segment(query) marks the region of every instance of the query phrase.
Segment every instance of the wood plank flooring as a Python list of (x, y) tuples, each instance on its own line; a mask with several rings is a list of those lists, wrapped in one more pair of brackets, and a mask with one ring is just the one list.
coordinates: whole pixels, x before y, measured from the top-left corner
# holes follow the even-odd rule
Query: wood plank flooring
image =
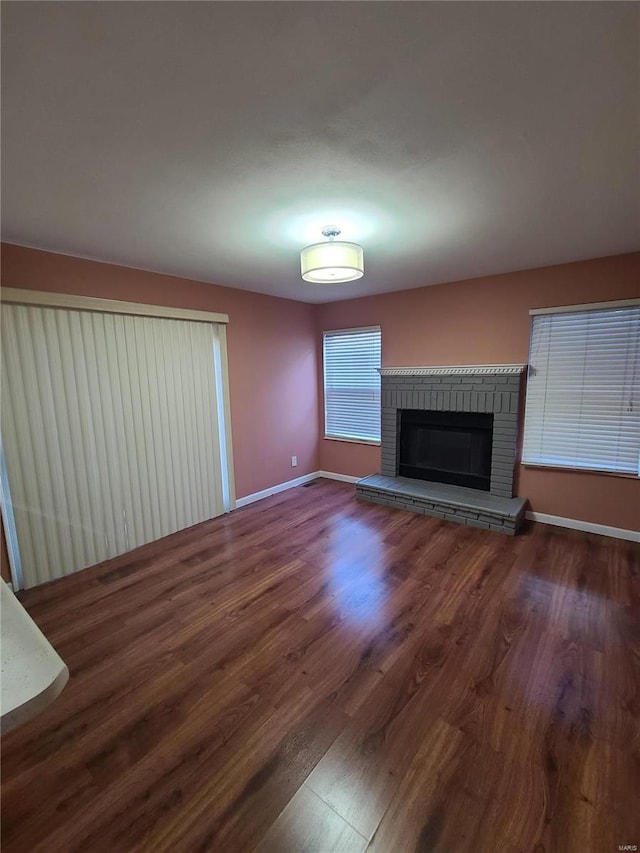
[(69, 666), (72, 678), (60, 698), (36, 719), (2, 738), (3, 853), (34, 851), (222, 851), (226, 853), (361, 853), (607, 853), (640, 842), (640, 545), (537, 524), (516, 538), (355, 501), (352, 485), (317, 480), (26, 594), (23, 602)]

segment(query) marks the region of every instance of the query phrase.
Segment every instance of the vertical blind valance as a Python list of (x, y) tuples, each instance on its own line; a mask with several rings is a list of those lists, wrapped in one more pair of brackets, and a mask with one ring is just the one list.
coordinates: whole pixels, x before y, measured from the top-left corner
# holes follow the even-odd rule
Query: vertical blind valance
[(323, 340), (325, 423), (325, 435), (329, 437), (375, 441), (380, 441), (380, 376), (378, 370), (381, 364), (381, 329), (375, 327), (324, 332)]
[(623, 307), (537, 315), (532, 317), (532, 323), (523, 453), (525, 463), (639, 475), (640, 458), (640, 306)]

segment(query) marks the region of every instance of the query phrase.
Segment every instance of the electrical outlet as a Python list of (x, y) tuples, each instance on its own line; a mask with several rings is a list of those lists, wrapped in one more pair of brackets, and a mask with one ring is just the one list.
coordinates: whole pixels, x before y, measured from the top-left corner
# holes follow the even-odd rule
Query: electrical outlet
[(291, 465), (292, 467), (296, 467), (298, 463), (297, 458), (297, 456), (292, 456), (291, 459)]

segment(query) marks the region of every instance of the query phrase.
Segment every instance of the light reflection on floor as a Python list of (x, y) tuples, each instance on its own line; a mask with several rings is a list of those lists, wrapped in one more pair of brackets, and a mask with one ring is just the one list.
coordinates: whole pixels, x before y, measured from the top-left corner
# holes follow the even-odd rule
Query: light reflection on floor
[(385, 576), (385, 568), (388, 564), (388, 547), (377, 529), (364, 521), (351, 518), (337, 518), (326, 536), (329, 540), (326, 556), (325, 571), (330, 593), (334, 598), (335, 611), (342, 618), (353, 624), (375, 627), (384, 621), (387, 602), (393, 586)]
[[(564, 579), (547, 580), (530, 571), (522, 573), (517, 597), (504, 603), (502, 623), (495, 629), (497, 645), (504, 651), (503, 659), (489, 677), (501, 681), (500, 691), (510, 709), (518, 709), (531, 715), (533, 710), (554, 721), (555, 725), (582, 730), (597, 723), (596, 713), (598, 698), (592, 691), (592, 683), (606, 683), (606, 675), (602, 672), (603, 656), (615, 620), (614, 605), (607, 596), (597, 591), (582, 589), (578, 580), (569, 572)], [(515, 636), (519, 637), (515, 656), (505, 649), (505, 637), (511, 644)]]

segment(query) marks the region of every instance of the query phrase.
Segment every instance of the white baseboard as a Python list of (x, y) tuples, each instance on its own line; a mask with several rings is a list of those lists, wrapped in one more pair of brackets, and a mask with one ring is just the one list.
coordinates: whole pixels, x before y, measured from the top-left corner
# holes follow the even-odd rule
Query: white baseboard
[(556, 526), (589, 532), (630, 541), (640, 542), (640, 531), (629, 530), (600, 524), (535, 512), (528, 511), (526, 514), (527, 519)]
[(236, 500), (236, 508), (240, 508), (247, 505), (272, 495), (306, 483), (319, 478), (326, 478), (345, 482), (354, 483), (362, 478), (324, 471), (316, 471), (291, 480), (283, 483), (278, 484), (258, 492), (243, 497)]
[(275, 494), (297, 486), (302, 485), (315, 479), (319, 476), (319, 472), (313, 472), (285, 482), (278, 484), (258, 492), (246, 496), (236, 500), (236, 508), (239, 508)]
[(316, 476), (319, 477), (350, 483), (354, 483), (363, 478), (354, 476), (324, 471), (319, 471)]

